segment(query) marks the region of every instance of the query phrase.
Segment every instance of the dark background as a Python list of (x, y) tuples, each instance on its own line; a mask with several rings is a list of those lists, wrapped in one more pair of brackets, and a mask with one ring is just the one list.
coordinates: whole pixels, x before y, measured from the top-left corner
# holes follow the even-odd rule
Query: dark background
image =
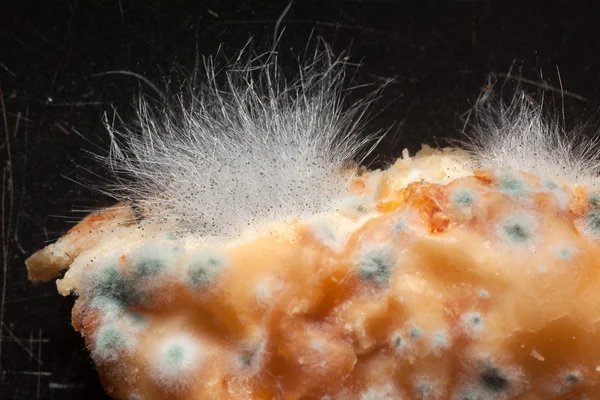
[[(176, 64), (193, 68), (196, 50), (202, 55), (214, 54), (221, 44), (223, 53), (232, 57), (253, 35), (255, 48), (260, 51), (272, 44), (275, 24), (288, 2), (142, 0), (75, 1), (71, 0), (33, 1), (0, 1), (0, 84), (3, 113), (0, 117), (0, 151), (3, 171), (2, 268), (3, 300), (0, 399), (106, 399), (79, 335), (70, 326), (70, 309), (74, 300), (57, 295), (54, 283), (33, 285), (27, 281), (23, 261), (29, 254), (61, 236), (82, 214), (73, 210), (106, 206), (112, 201), (74, 182), (85, 168), (101, 171), (82, 150), (97, 151), (108, 139), (101, 123), (102, 114), (116, 109), (125, 121), (133, 117), (132, 101), (141, 89), (148, 89), (141, 81), (129, 75), (95, 75), (108, 71), (129, 71), (142, 75), (159, 85)], [(594, 10), (595, 2), (567, 1), (400, 1), (370, 0), (341, 1), (324, 0), (317, 2), (294, 1), (280, 26), (286, 29), (280, 44), (286, 55), (302, 49), (310, 35), (323, 37), (338, 52), (351, 47), (351, 61), (363, 65), (356, 72), (355, 83), (382, 83), (393, 77), (379, 103), (383, 109), (370, 123), (369, 130), (392, 127), (374, 160), (379, 163), (392, 160), (405, 146), (415, 151), (421, 142), (444, 144), (444, 138), (457, 137), (464, 113), (470, 108), (490, 75), (496, 73), (498, 85), (513, 66), (525, 89), (535, 95), (544, 85), (560, 88), (560, 82), (574, 96), (546, 91), (560, 109), (563, 98), (567, 123), (576, 124), (594, 117), (600, 103), (599, 21)], [(294, 65), (291, 56), (282, 61)]]

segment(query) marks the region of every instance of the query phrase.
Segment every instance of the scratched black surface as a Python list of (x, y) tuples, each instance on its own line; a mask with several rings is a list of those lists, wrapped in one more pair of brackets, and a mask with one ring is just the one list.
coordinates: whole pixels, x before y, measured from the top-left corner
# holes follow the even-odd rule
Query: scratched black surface
[[(111, 70), (124, 70), (141, 74), (158, 84), (176, 63), (193, 67), (195, 52), (213, 55), (221, 44), (225, 54), (231, 55), (253, 35), (258, 49), (272, 41), (275, 24), (288, 2), (214, 1), (73, 1), (56, 0), (23, 2), (0, 1), (0, 84), (5, 113), (0, 119), (3, 178), (3, 302), (0, 380), (0, 399), (106, 399), (81, 339), (70, 326), (70, 309), (74, 300), (57, 295), (53, 283), (33, 285), (27, 282), (23, 259), (66, 231), (81, 214), (71, 210), (109, 205), (111, 201), (71, 181), (78, 176), (77, 164), (94, 172), (100, 171), (81, 150), (95, 151), (107, 141), (101, 123), (102, 113), (116, 108), (124, 119), (132, 117), (131, 101), (144, 84), (129, 75), (94, 75)], [(590, 2), (505, 1), (344, 1), (295, 2), (280, 24), (286, 29), (280, 46), (301, 50), (311, 33), (325, 38), (338, 52), (351, 45), (351, 60), (363, 64), (356, 76), (357, 84), (396, 78), (387, 88), (380, 103), (388, 106), (372, 121), (372, 129), (392, 126), (391, 133), (382, 145), (377, 161), (387, 161), (405, 146), (415, 150), (420, 142), (443, 143), (443, 137), (455, 137), (462, 123), (461, 116), (469, 108), (490, 73), (507, 73), (514, 63), (523, 78), (540, 83), (542, 78), (549, 84), (559, 88), (558, 65), (564, 88), (588, 101), (567, 96), (564, 101), (567, 120), (574, 123), (593, 117), (600, 103), (599, 28)], [(535, 94), (537, 86), (524, 84), (525, 88)]]

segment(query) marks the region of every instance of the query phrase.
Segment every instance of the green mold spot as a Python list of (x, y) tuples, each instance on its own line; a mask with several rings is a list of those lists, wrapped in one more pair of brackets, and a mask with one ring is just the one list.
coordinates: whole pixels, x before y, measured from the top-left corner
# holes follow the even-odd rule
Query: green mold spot
[(569, 249), (561, 248), (563, 249), (559, 249), (558, 252), (559, 257), (565, 260), (570, 260), (572, 257), (572, 253)]
[(116, 265), (110, 265), (97, 270), (92, 278), (94, 300), (95, 304), (109, 308), (117, 307), (126, 308), (134, 302), (136, 297), (131, 288), (131, 284), (122, 274), (118, 269)]
[(509, 218), (503, 223), (502, 228), (502, 233), (506, 240), (512, 243), (519, 244), (523, 244), (531, 241), (534, 235), (534, 230), (532, 226), (533, 224), (525, 218)]
[(388, 284), (394, 267), (394, 260), (391, 254), (384, 248), (374, 251), (361, 258), (358, 264), (358, 268), (361, 279), (365, 281), (382, 285), (384, 284)]
[(213, 281), (216, 275), (220, 273), (226, 264), (225, 260), (220, 255), (214, 254), (204, 254), (189, 264), (188, 271), (188, 281), (189, 285), (195, 288), (204, 288), (210, 285)]
[(414, 339), (418, 339), (422, 337), (423, 336), (423, 332), (419, 327), (415, 326), (412, 326), (409, 332), (410, 337)]
[(597, 208), (600, 207), (600, 194), (598, 193), (592, 193), (588, 196), (588, 200), (590, 204), (590, 205)]
[(454, 398), (457, 400), (477, 400), (484, 399), (486, 394), (479, 390), (471, 388), (472, 389), (467, 389), (462, 391), (457, 397)]
[(198, 366), (200, 351), (199, 345), (193, 338), (181, 336), (177, 338), (173, 338), (164, 343), (159, 352), (159, 357), (156, 364), (153, 367), (153, 373), (156, 383), (170, 390), (179, 390), (189, 382), (190, 373)]
[(556, 190), (558, 187), (557, 183), (556, 183), (553, 181), (545, 181), (543, 185), (543, 187), (549, 190)]
[(174, 344), (165, 352), (163, 362), (167, 365), (171, 366), (174, 368), (181, 368), (185, 363), (186, 359), (185, 350), (183, 346), (178, 344)]
[(463, 315), (462, 320), (466, 328), (472, 332), (477, 332), (482, 331), (484, 327), (483, 318), (479, 312), (470, 312)]
[(159, 258), (149, 257), (144, 257), (144, 258), (133, 261), (133, 265), (136, 275), (139, 277), (143, 277), (154, 276), (159, 274), (165, 269), (165, 265), (164, 261)]
[(403, 351), (402, 350), (406, 348), (406, 341), (404, 337), (401, 332), (395, 332), (392, 336), (391, 340), (391, 344), (394, 349), (399, 353)]
[(526, 183), (522, 179), (515, 175), (510, 173), (506, 173), (501, 175), (499, 182), (501, 190), (512, 196), (523, 196), (527, 194), (528, 188)]
[(404, 220), (399, 220), (401, 221), (396, 222), (393, 227), (393, 231), (397, 233), (401, 232), (405, 229), (406, 223)]
[(418, 379), (413, 386), (413, 389), (418, 399), (429, 399), (433, 398), (435, 391), (435, 387), (432, 383), (422, 380), (424, 379)]
[(498, 368), (494, 367), (487, 367), (480, 373), (479, 380), (483, 387), (487, 390), (495, 393), (504, 391), (508, 389), (510, 385), (510, 381)]
[(457, 191), (453, 194), (452, 199), (455, 205), (460, 207), (465, 206), (469, 206), (473, 205), (475, 200), (475, 196), (473, 192), (471, 190), (467, 189), (464, 189)]
[(94, 353), (95, 357), (101, 361), (113, 361), (117, 360), (119, 353), (126, 345), (126, 340), (124, 336), (115, 324), (110, 324), (100, 328), (96, 336), (95, 341)]
[(432, 344), (435, 349), (439, 349), (448, 347), (449, 343), (445, 333), (441, 331), (438, 331), (433, 334), (432, 340)]
[(149, 321), (149, 316), (145, 314), (137, 312), (130, 312), (125, 315), (125, 320), (132, 326), (137, 328), (142, 327)]
[(588, 231), (592, 236), (600, 236), (600, 209), (596, 209), (589, 211), (585, 217), (585, 224)]
[(178, 254), (182, 250), (176, 247), (166, 246), (151, 246), (149, 245), (139, 250), (134, 256), (133, 262), (132, 262), (135, 273), (138, 277), (152, 277), (160, 274), (164, 271), (171, 265), (176, 263)]
[(119, 313), (124, 311), (124, 306), (123, 302), (116, 301), (110, 298), (99, 296), (93, 298), (91, 303), (91, 307), (102, 311), (105, 313)]

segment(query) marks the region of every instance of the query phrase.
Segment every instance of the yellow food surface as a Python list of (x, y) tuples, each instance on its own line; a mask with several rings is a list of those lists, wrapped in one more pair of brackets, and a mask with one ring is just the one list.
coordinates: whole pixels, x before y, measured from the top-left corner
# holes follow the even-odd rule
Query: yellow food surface
[[(273, 222), (228, 243), (162, 233), (163, 226), (133, 222), (125, 205), (87, 218), (70, 235), (86, 237), (90, 222), (105, 233), (96, 241), (64, 239), (51, 250), (69, 253), (70, 269), (58, 285), (63, 295), (73, 291), (79, 296), (73, 311), (73, 325), (84, 337), (108, 394), (117, 399), (311, 399), (332, 400), (426, 399), (471, 400), (506, 399), (600, 399), (600, 337), (596, 334), (600, 313), (600, 196), (588, 188), (568, 186), (565, 182), (544, 181), (525, 173), (471, 169), (463, 152), (425, 148), (415, 157), (405, 156), (385, 170), (364, 172), (350, 181), (348, 195), (328, 213), (309, 219)], [(29, 260), (30, 278), (45, 278), (44, 267), (57, 270), (46, 248)]]

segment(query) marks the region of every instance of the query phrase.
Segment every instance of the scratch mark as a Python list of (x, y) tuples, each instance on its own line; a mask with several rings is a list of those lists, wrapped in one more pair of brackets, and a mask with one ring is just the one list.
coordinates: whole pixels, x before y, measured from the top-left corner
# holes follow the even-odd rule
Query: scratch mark
[(124, 12), (121, 0), (118, 0), (118, 4), (120, 13), (121, 20), (123, 24), (124, 21)]
[(14, 72), (9, 69), (4, 63), (0, 62), (0, 67), (1, 67), (11, 75), (16, 78), (17, 76)]
[(41, 366), (42, 343), (42, 330), (43, 329), (39, 328), (38, 333), (38, 360), (39, 358), (40, 362), (38, 365), (37, 386), (37, 399), (39, 400), (40, 398), (40, 392), (41, 376), (40, 372)]
[(55, 121), (54, 124), (57, 128), (67, 135), (70, 135), (69, 131), (61, 124), (59, 122)]
[(102, 101), (89, 101), (87, 102), (48, 102), (47, 106), (64, 107), (79, 107), (94, 106), (98, 106), (103, 105), (106, 103)]
[(26, 371), (8, 370), (4, 370), (3, 373), (15, 374), (20, 375), (41, 376), (51, 376), (52, 374), (51, 372), (47, 371)]
[(49, 389), (54, 390), (61, 390), (76, 389), (85, 387), (85, 385), (83, 384), (71, 384), (67, 383), (49, 382), (49, 386), (48, 384)]
[[(24, 351), (28, 353), (31, 357), (37, 361), (40, 366), (42, 365), (42, 360), (38, 357), (24, 345), (22, 340), (21, 339), (16, 337), (10, 329), (4, 324), (2, 324), (3, 328), (8, 332), (10, 336), (12, 341), (16, 342), (19, 346), (23, 348)], [(41, 340), (41, 337), (38, 339)]]
[(33, 334), (32, 330), (30, 330), (30, 334), (28, 342), (29, 342), (29, 350), (30, 354), (29, 359), (30, 363), (31, 363), (33, 351)]
[[(6, 298), (7, 272), (8, 268), (9, 238), (12, 224), (13, 202), (13, 188), (12, 183), (13, 179), (12, 172), (12, 156), (10, 144), (10, 138), (8, 122), (2, 89), (0, 87), (0, 102), (3, 118), (3, 124), (5, 132), (5, 142), (7, 154), (7, 158), (3, 169), (1, 207), (1, 228), (3, 260), (2, 293), (0, 301), (0, 371), (2, 371), (2, 336), (4, 325), (4, 309)], [(10, 200), (8, 200), (8, 217), (6, 215), (7, 192), (10, 192)]]
[[(18, 338), (17, 336), (16, 340), (17, 339), (22, 342), (29, 341), (32, 343), (38, 343), (40, 342), (39, 339), (31, 337), (29, 338)], [(3, 340), (6, 341), (15, 341), (15, 339), (13, 336), (3, 336)], [(47, 343), (50, 342), (50, 339), (41, 339), (42, 344), (43, 343)]]

